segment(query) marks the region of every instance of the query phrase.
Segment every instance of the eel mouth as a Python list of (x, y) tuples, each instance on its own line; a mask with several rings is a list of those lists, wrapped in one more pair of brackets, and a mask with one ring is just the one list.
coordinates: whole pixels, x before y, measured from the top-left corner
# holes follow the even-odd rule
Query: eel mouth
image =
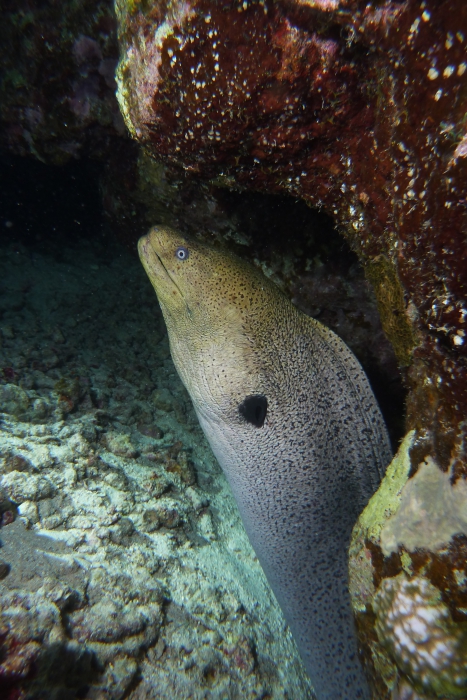
[(176, 288), (182, 299), (186, 302), (182, 291), (171, 273), (164, 263), (163, 259), (157, 250), (153, 242), (154, 230), (148, 234), (140, 238), (138, 242), (138, 253), (143, 266), (157, 293), (161, 291), (160, 287), (163, 285), (170, 285)]

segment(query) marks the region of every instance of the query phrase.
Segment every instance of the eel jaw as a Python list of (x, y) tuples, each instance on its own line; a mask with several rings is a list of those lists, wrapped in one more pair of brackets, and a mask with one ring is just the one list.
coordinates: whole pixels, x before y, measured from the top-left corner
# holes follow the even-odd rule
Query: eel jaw
[(140, 238), (138, 242), (138, 254), (145, 270), (155, 290), (160, 303), (164, 297), (167, 303), (174, 300), (171, 293), (175, 287), (180, 298), (185, 305), (188, 316), (191, 317), (192, 313), (183, 293), (173, 276), (167, 268), (152, 242), (153, 231)]

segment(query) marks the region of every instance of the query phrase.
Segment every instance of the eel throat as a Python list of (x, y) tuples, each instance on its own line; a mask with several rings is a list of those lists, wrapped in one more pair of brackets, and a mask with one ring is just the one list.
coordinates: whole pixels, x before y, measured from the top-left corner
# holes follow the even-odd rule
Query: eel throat
[(173, 362), (189, 393), (201, 425), (234, 493), (248, 536), (294, 636), (319, 700), (369, 700), (370, 693), (359, 658), (348, 587), (348, 549), (353, 525), (379, 483), (392, 456), (386, 428), (366, 376), (353, 354), (332, 331), (298, 311), (273, 283), (254, 267), (232, 254), (187, 238), (166, 227), (154, 227), (139, 243), (139, 256), (155, 289), (167, 325)]

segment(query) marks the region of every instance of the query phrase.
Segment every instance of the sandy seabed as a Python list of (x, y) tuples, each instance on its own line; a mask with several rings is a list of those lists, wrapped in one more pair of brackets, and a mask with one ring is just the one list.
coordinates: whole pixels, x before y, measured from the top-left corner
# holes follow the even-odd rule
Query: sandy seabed
[(173, 368), (164, 326), (155, 295), (137, 258), (117, 246), (110, 251), (86, 241), (78, 248), (34, 251), (11, 243), (0, 248), (0, 532), (0, 697), (7, 698), (171, 700), (283, 699), (305, 700), (313, 694), (288, 630), (247, 539), (228, 486), (200, 430), (187, 394)]

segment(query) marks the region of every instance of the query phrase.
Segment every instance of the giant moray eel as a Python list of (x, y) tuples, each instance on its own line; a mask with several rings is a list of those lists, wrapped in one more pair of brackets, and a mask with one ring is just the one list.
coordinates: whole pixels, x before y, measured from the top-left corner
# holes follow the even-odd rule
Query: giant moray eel
[(169, 228), (155, 227), (139, 241), (139, 256), (155, 289), (167, 325), (172, 357), (178, 372), (191, 397), (198, 419), (234, 493), (248, 536), (291, 629), (319, 700), (354, 700), (371, 697), (360, 663), (348, 588), (348, 548), (353, 525), (379, 483), (392, 454), (384, 422), (364, 372), (353, 354), (332, 331), (297, 310), (275, 285), (257, 269), (232, 254), (185, 238)]

